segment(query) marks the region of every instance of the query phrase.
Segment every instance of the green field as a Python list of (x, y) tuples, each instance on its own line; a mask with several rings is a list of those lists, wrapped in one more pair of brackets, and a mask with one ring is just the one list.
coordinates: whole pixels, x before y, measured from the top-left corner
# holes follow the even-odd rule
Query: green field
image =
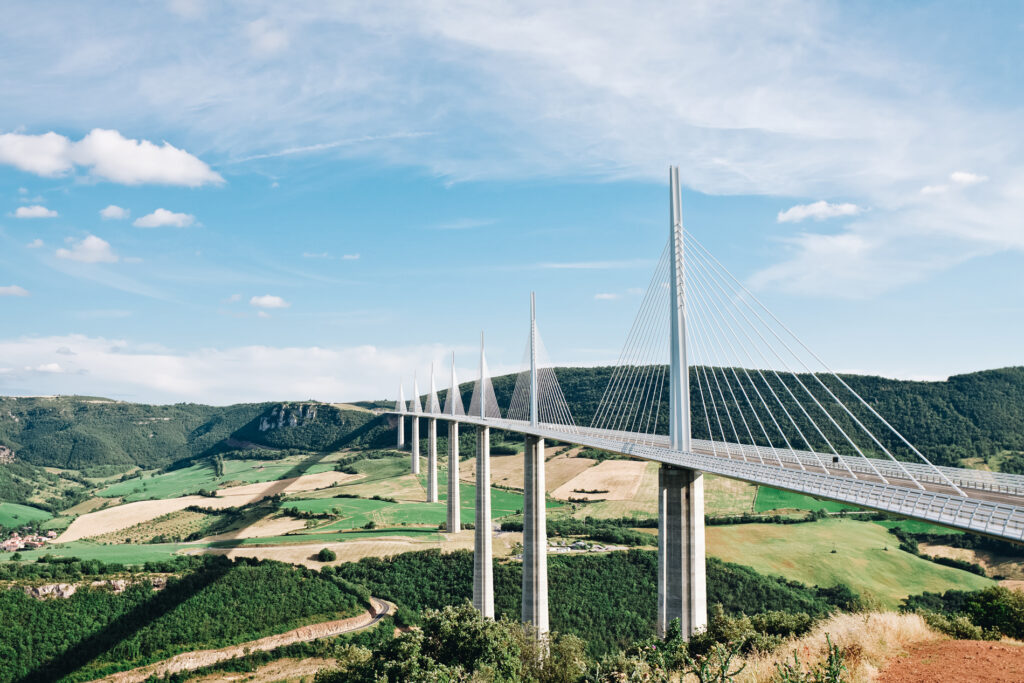
[(926, 522), (918, 520), (902, 519), (904, 520), (880, 521), (875, 522), (887, 528), (893, 528), (898, 527), (907, 532), (914, 533), (934, 533), (948, 535), (959, 535), (965, 533), (961, 530), (948, 528), (939, 526)]
[(856, 507), (832, 501), (820, 500), (804, 495), (763, 486), (759, 486), (754, 503), (754, 512), (764, 512), (789, 509), (815, 511), (823, 509), (829, 512), (837, 512), (843, 510), (858, 510)]
[(103, 545), (86, 541), (76, 541), (56, 546), (27, 551), (20, 551), (24, 562), (33, 562), (44, 555), (52, 555), (56, 557), (76, 557), (86, 560), (98, 560), (109, 563), (140, 564), (149, 561), (163, 560), (184, 549), (205, 547), (203, 545), (189, 544), (137, 544)]
[[(320, 528), (315, 531), (341, 530), (361, 528), (371, 521), (379, 527), (403, 524), (413, 524), (437, 526), (446, 522), (447, 498), (447, 471), (438, 472), (440, 503), (414, 502), (393, 502), (360, 498), (297, 498), (285, 500), (284, 508), (292, 507), (308, 512), (337, 514), (342, 518)], [(522, 513), (523, 497), (520, 493), (495, 488), (491, 488), (492, 519)], [(460, 483), (461, 522), (465, 524), (475, 523), (475, 506), (476, 486), (471, 484)], [(406, 462), (382, 461), (369, 461), (360, 471), (368, 470), (372, 476), (380, 476), (398, 466), (401, 474), (406, 474)], [(547, 508), (560, 508), (562, 503), (548, 499)], [(341, 485), (331, 490), (346, 491), (351, 485)], [(367, 479), (359, 479), (358, 484), (361, 488), (367, 483)]]
[(51, 513), (34, 507), (6, 502), (0, 502), (0, 526), (10, 529), (18, 527), (31, 522), (48, 520), (52, 518)]
[(811, 585), (830, 586), (842, 581), (865, 597), (876, 601), (886, 608), (896, 608), (903, 597), (925, 591), (942, 592), (950, 589), (975, 590), (993, 585), (991, 580), (968, 572), (936, 564), (898, 549), (898, 542), (883, 526), (874, 523), (832, 518), (815, 522), (788, 525), (772, 524), (747, 524), (707, 528), (708, 553), (725, 560), (749, 566), (762, 573), (777, 575)]
[(96, 495), (104, 497), (123, 497), (126, 502), (153, 499), (168, 499), (195, 493), (200, 489), (215, 490), (231, 482), (243, 484), (270, 481), (333, 470), (335, 466), (333, 461), (323, 462), (325, 456), (294, 456), (277, 461), (241, 460), (228, 460), (224, 461), (225, 473), (224, 477), (216, 477), (212, 465), (204, 463), (161, 474), (146, 476), (117, 483), (107, 487)]
[(305, 545), (327, 543), (337, 543), (392, 536), (405, 536), (426, 541), (440, 541), (445, 539), (433, 529), (419, 529), (410, 527), (393, 529), (379, 529), (363, 531), (356, 530), (333, 533), (312, 533), (218, 541), (200, 545), (200, 547), (219, 548), (230, 548), (244, 546)]

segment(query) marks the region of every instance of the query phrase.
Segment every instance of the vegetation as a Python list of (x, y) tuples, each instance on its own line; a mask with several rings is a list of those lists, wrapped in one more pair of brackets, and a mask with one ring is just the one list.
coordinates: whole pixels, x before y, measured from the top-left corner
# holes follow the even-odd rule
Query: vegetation
[(0, 611), (5, 617), (0, 624), (0, 681), (28, 680), (91, 680), (119, 670), (135, 667), (191, 649), (219, 647), (266, 636), (310, 622), (354, 615), (366, 608), (369, 594), (339, 578), (280, 563), (209, 558), (197, 569), (169, 582), (164, 589), (156, 593), (148, 583), (134, 584), (118, 595), (106, 590), (83, 588), (67, 599), (35, 600), (16, 588), (0, 593)]
[[(586, 639), (590, 655), (610, 653), (652, 633), (656, 613), (656, 552), (635, 550), (624, 553), (549, 556), (549, 601), (553, 630)], [(399, 606), (398, 623), (417, 623), (421, 612), (459, 604), (472, 596), (472, 554), (464, 550), (442, 555), (439, 551), (420, 551), (386, 559), (368, 558), (336, 567), (337, 575), (365, 587), (374, 595), (391, 600)], [(760, 575), (748, 568), (708, 558), (708, 601), (721, 604), (726, 614), (751, 614), (769, 611), (802, 612), (817, 618), (834, 609), (849, 609), (859, 604), (857, 597), (847, 587), (811, 588), (795, 582)], [(495, 608), (498, 616), (516, 617), (520, 614), (521, 566), (517, 563), (495, 564)]]
[(994, 586), (984, 590), (970, 592), (953, 589), (942, 594), (928, 592), (908, 597), (902, 607), (903, 611), (920, 611), (931, 626), (955, 638), (966, 639), (990, 639), (997, 640), (1004, 636), (1020, 640), (1024, 638), (1024, 592)]

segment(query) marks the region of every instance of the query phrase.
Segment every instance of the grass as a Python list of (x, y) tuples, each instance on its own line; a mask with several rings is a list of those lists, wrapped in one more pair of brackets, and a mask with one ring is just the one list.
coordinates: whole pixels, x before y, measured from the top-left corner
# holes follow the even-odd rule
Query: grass
[(903, 519), (903, 520), (880, 521), (875, 522), (887, 528), (893, 528), (897, 527), (909, 533), (937, 533), (951, 536), (964, 534), (964, 531), (939, 526), (926, 522), (918, 520)]
[(858, 510), (856, 507), (832, 501), (820, 500), (801, 494), (763, 486), (759, 486), (754, 503), (754, 512), (765, 512), (777, 510), (802, 510), (815, 511), (823, 509), (829, 512), (837, 512), (843, 510)]
[[(439, 503), (414, 502), (393, 502), (360, 498), (324, 498), (290, 499), (285, 502), (284, 508), (293, 507), (308, 512), (337, 514), (342, 518), (325, 526), (316, 528), (314, 532), (361, 528), (371, 521), (379, 527), (403, 524), (436, 526), (445, 522), (447, 514), (447, 472), (439, 471)], [(492, 519), (520, 513), (523, 507), (523, 497), (521, 493), (491, 488)], [(460, 507), (462, 524), (475, 523), (475, 485), (460, 483)], [(559, 501), (548, 500), (547, 507), (553, 509), (563, 506)], [(335, 488), (342, 490), (347, 487), (340, 486)]]
[(110, 563), (135, 564), (166, 559), (182, 550), (198, 547), (194, 545), (172, 544), (104, 545), (83, 541), (75, 541), (51, 547), (46, 547), (36, 550), (20, 551), (24, 562), (33, 562), (40, 557), (48, 554), (58, 557), (77, 557), (84, 560), (99, 560)]
[(4, 502), (0, 502), (0, 526), (10, 529), (16, 528), (31, 522), (43, 522), (52, 518), (52, 514), (46, 511), (33, 507), (14, 503)]
[(349, 541), (365, 540), (378, 537), (397, 536), (407, 536), (422, 540), (438, 541), (443, 540), (442, 536), (434, 530), (409, 528), (358, 530), (333, 533), (314, 533), (239, 539), (211, 542), (207, 544), (201, 544), (200, 547), (219, 548), (230, 548), (246, 546), (307, 545), (317, 545), (321, 543), (337, 543)]
[(126, 503), (142, 500), (175, 498), (194, 493), (201, 489), (215, 490), (231, 482), (242, 484), (264, 482), (334, 470), (334, 461), (324, 461), (324, 456), (312, 456), (292, 456), (276, 461), (242, 460), (224, 460), (225, 472), (224, 477), (216, 477), (212, 465), (208, 463), (198, 464), (170, 472), (131, 479), (108, 486), (96, 495), (104, 497), (123, 497)]
[(765, 524), (747, 524), (707, 528), (708, 553), (726, 560), (749, 566), (760, 572), (781, 576), (811, 585), (830, 586), (840, 582), (845, 583), (862, 595), (888, 608), (896, 608), (903, 597), (925, 591), (942, 592), (950, 589), (975, 590), (994, 585), (991, 580), (960, 570), (938, 565), (898, 549), (896, 540), (882, 525), (846, 519), (827, 519), (816, 522), (791, 525)]

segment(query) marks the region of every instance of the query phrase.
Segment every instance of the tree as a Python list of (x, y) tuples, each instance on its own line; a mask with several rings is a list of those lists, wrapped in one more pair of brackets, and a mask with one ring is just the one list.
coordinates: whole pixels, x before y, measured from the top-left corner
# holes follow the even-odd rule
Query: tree
[(322, 548), (317, 555), (317, 559), (321, 562), (328, 562), (335, 561), (337, 557), (336, 553), (328, 548)]

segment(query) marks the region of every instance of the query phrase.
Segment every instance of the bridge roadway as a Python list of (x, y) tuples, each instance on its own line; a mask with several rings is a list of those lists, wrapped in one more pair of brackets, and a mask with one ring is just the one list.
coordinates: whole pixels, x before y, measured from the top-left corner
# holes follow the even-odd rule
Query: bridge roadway
[[(526, 421), (438, 413), (385, 411), (397, 417), (435, 419), (487, 427), (591, 447), (644, 459), (900, 515), (960, 530), (966, 530), (1018, 543), (1024, 540), (1024, 476), (945, 467), (934, 469), (922, 463), (901, 463), (925, 488), (918, 488), (892, 460), (841, 456), (834, 463), (832, 454), (706, 441), (694, 439), (692, 452), (677, 452), (668, 448), (668, 437), (543, 423), (533, 427)], [(962, 497), (936, 473), (937, 469), (967, 495)], [(875, 471), (887, 478), (887, 484)]]

